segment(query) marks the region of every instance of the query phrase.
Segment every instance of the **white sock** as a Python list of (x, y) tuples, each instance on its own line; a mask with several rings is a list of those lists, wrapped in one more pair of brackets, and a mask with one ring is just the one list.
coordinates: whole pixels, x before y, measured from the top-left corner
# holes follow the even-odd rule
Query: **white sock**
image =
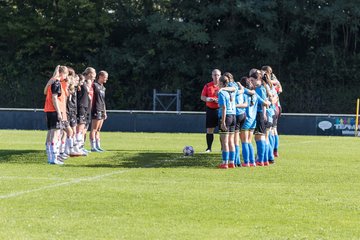
[(60, 141), (60, 145), (59, 150), (60, 154), (63, 154), (65, 150), (65, 145), (66, 145), (64, 141)]
[(47, 161), (50, 162), (51, 162), (51, 156), (50, 143), (46, 143), (46, 147)]
[(91, 146), (92, 149), (96, 149), (96, 141), (94, 140), (90, 140)]
[(81, 133), (77, 133), (76, 135), (76, 139), (78, 143), (78, 144), (80, 148), (83, 144), (83, 134)]
[(100, 139), (96, 139), (96, 146), (99, 150), (100, 148), (101, 150)]

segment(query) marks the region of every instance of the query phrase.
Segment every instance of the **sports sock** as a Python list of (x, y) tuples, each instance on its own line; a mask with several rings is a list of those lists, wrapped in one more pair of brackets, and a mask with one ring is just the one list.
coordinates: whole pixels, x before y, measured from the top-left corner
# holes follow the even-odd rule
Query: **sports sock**
[(279, 135), (274, 135), (275, 142), (274, 145), (274, 151), (277, 151), (279, 146)]
[(249, 156), (250, 152), (249, 145), (248, 143), (242, 143), (242, 152), (243, 160), (245, 164), (249, 163)]
[(100, 138), (96, 139), (96, 148), (100, 150), (101, 150)]
[(272, 160), (270, 161), (274, 160), (274, 137), (272, 134), (270, 139), (269, 137), (269, 139), (270, 141), (268, 153), (268, 160)]
[(229, 152), (227, 152), (223, 151), (222, 154), (222, 162), (223, 164), (227, 164), (229, 159)]
[(266, 153), (267, 149), (267, 145), (265, 140), (261, 140), (262, 149), (261, 147), (262, 153), (262, 161), (260, 162), (265, 162), (265, 159), (267, 162), (267, 157)]
[(230, 163), (234, 163), (235, 159), (235, 152), (231, 151), (229, 153), (229, 161)]
[(251, 143), (247, 143), (249, 151), (249, 159), (250, 163), (255, 163), (255, 157), (254, 148), (252, 144)]
[(240, 163), (240, 149), (239, 145), (235, 145), (235, 164), (239, 165)]
[(58, 154), (58, 149), (55, 143), (53, 142), (51, 142), (50, 149), (50, 153), (51, 155), (50, 159), (50, 163), (54, 163), (57, 158)]
[(269, 140), (271, 148), (274, 149), (275, 139), (274, 135), (272, 134), (269, 135)]
[(265, 162), (270, 160), (271, 156), (270, 152), (272, 148), (270, 144), (271, 143), (266, 143), (266, 147), (264, 161)]
[(257, 154), (258, 160), (256, 161), (261, 162), (263, 161), (263, 148), (262, 141), (258, 140), (260, 141), (256, 141), (257, 149)]
[(78, 143), (79, 148), (82, 147), (83, 143), (83, 134), (81, 133), (77, 133), (76, 135), (76, 139)]
[(61, 154), (64, 153), (65, 149), (65, 141), (61, 141), (59, 149), (59, 151)]
[(51, 161), (51, 156), (50, 143), (46, 143), (45, 146), (46, 144), (46, 148), (47, 160), (49, 164)]
[(212, 134), (207, 133), (206, 136), (207, 145), (207, 149), (211, 150), (214, 137), (214, 135)]
[(92, 149), (96, 149), (96, 140), (94, 140), (90, 139), (91, 150)]

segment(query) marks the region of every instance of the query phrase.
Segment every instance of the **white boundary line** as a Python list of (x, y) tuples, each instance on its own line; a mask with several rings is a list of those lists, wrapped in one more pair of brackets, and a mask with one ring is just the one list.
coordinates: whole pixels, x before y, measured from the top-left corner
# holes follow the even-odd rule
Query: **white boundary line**
[(73, 179), (75, 178), (67, 178), (69, 179), (63, 178), (56, 178), (40, 177), (26, 177), (10, 176), (0, 176), (0, 180), (3, 179), (8, 179), (12, 180), (12, 179), (29, 180), (55, 180), (53, 181), (59, 180), (63, 181)]
[[(116, 175), (124, 173), (131, 171), (132, 170), (118, 170), (120, 171), (115, 171), (105, 174), (88, 177), (74, 179), (70, 181), (49, 185), (43, 187), (22, 191), (16, 192), (4, 195), (0, 195), (0, 200), (3, 199), (7, 199), (35, 192), (38, 192), (44, 190), (56, 188), (56, 187), (67, 186), (87, 181), (92, 181), (104, 178), (109, 176)], [(175, 161), (184, 157), (185, 156), (178, 156), (173, 158), (161, 160), (159, 161)], [(149, 164), (144, 166), (144, 168), (150, 168), (154, 166), (154, 164)], [(28, 177), (30, 178), (22, 177), (24, 179), (45, 179), (43, 178), (36, 178)], [(0, 179), (3, 178), (7, 178), (5, 177), (0, 177)], [(54, 178), (54, 180), (60, 180), (55, 178)], [(49, 178), (44, 178), (47, 179), (51, 179)]]
[(54, 188), (63, 186), (67, 186), (80, 183), (82, 182), (98, 180), (109, 176), (125, 173), (130, 171), (132, 170), (122, 170), (118, 171), (114, 171), (106, 174), (98, 175), (90, 177), (79, 178), (69, 181), (50, 185), (38, 188), (22, 191), (16, 192), (9, 194), (4, 195), (0, 195), (0, 199), (7, 199), (31, 193), (40, 191)]

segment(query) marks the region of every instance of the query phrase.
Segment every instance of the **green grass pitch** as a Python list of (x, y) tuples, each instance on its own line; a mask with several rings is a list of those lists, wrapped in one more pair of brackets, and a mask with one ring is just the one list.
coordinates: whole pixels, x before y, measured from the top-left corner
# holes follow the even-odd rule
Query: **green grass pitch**
[[(221, 158), (218, 136), (215, 140), (214, 152), (210, 154), (201, 153), (205, 150), (205, 134), (125, 133), (102, 133), (102, 147), (108, 151), (101, 153), (92, 153), (87, 157), (69, 158), (64, 166), (48, 165), (44, 149), (45, 131), (15, 131), (0, 130), (0, 239), (276, 239), (360, 239), (360, 138), (342, 137), (280, 136), (280, 155), (275, 165), (267, 167), (229, 169), (225, 170), (215, 168)], [(182, 148), (186, 145), (192, 145), (195, 150), (195, 157), (182, 157)]]

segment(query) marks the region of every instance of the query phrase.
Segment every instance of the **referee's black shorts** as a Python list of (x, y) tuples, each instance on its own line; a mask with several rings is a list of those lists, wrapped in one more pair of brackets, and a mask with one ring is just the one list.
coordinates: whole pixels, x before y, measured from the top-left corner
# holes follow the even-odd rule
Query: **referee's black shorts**
[(206, 110), (206, 128), (216, 128), (214, 127), (218, 126), (219, 121), (218, 114), (218, 109), (214, 109), (207, 107)]

